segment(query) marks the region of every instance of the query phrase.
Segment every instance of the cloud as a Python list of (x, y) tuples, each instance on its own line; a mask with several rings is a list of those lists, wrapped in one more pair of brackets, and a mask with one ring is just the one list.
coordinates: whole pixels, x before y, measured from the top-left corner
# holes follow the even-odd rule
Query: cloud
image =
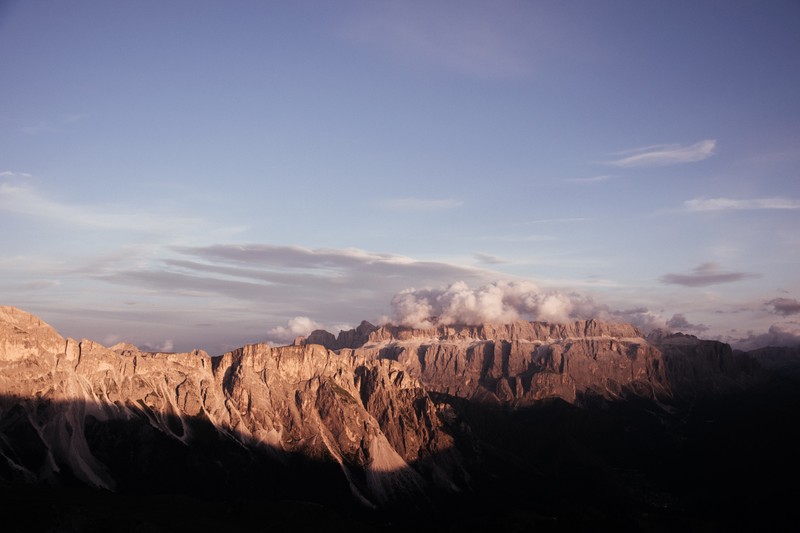
[(684, 332), (690, 332), (701, 333), (711, 328), (703, 324), (690, 324), (684, 315), (679, 313), (680, 314), (674, 314), (666, 323), (666, 325), (669, 329)]
[(609, 180), (614, 177), (610, 175), (599, 175), (595, 176), (582, 178), (569, 178), (564, 181), (575, 183), (595, 183)]
[(784, 316), (787, 316), (796, 314), (800, 314), (800, 303), (797, 299), (781, 298), (777, 298), (766, 302), (766, 305), (772, 305), (774, 313)]
[(21, 127), (20, 130), (22, 132), (29, 135), (34, 136), (51, 133), (58, 133), (60, 130), (51, 124), (52, 123), (42, 121), (36, 124), (28, 126)]
[(268, 330), (267, 335), (268, 339), (277, 343), (287, 343), (291, 342), (296, 338), (300, 336), (308, 336), (313, 330), (324, 329), (322, 325), (308, 317), (304, 316), (296, 316), (288, 321), (287, 326), (278, 326)]
[(518, 9), (505, 9), (480, 2), (459, 2), (456, 9), (447, 3), (433, 2), (380, 2), (361, 9), (351, 15), (342, 29), (343, 36), (348, 40), (388, 54), (405, 63), (428, 65), (470, 77), (485, 79), (513, 79), (527, 76), (530, 72), (533, 57), (532, 38), (541, 39), (543, 32), (533, 30), (531, 24), (539, 22), (540, 17), (521, 17)]
[(780, 197), (748, 199), (714, 198), (700, 198), (691, 199), (684, 202), (684, 210), (691, 212), (705, 212), (735, 210), (775, 210), (800, 209), (800, 200)]
[(658, 328), (662, 329), (667, 327), (665, 318), (661, 315), (651, 311), (644, 307), (619, 310), (611, 310), (606, 313), (601, 311), (597, 318), (614, 322), (630, 323), (646, 333)]
[(800, 346), (800, 323), (790, 321), (781, 323), (772, 324), (766, 333), (757, 334), (751, 333), (745, 338), (735, 340), (731, 343), (735, 348), (746, 351), (768, 346)]
[(170, 339), (167, 339), (160, 343), (151, 344), (149, 343), (143, 344), (141, 348), (143, 351), (168, 353), (174, 351), (174, 341)]
[(711, 262), (706, 262), (693, 269), (692, 273), (686, 274), (680, 274), (670, 273), (663, 275), (660, 279), (661, 282), (667, 284), (675, 284), (690, 287), (702, 287), (717, 284), (735, 282), (760, 276), (757, 274), (742, 272), (726, 272), (722, 270), (718, 264)]
[(612, 310), (606, 305), (596, 303), (592, 298), (576, 293), (542, 288), (530, 281), (495, 281), (473, 289), (462, 280), (442, 288), (406, 289), (396, 294), (391, 300), (392, 314), (390, 319), (393, 323), (413, 327), (428, 327), (435, 321), (441, 324), (459, 324), (478, 325), (484, 323), (507, 323), (518, 319), (558, 322), (595, 318), (616, 322), (628, 322), (647, 330), (665, 325), (663, 319), (643, 308), (627, 310)]
[(29, 178), (33, 176), (30, 173), (16, 172), (7, 170), (0, 172), (0, 178)]
[(501, 264), (505, 264), (509, 262), (498, 257), (488, 254), (478, 252), (473, 254), (476, 260), (478, 260), (480, 263), (492, 265)]
[(398, 198), (381, 200), (378, 204), (381, 208), (402, 211), (436, 211), (444, 209), (451, 209), (459, 207), (463, 205), (463, 201), (456, 199), (448, 198), (440, 199), (408, 197), (406, 198)]
[(95, 274), (96, 279), (157, 292), (164, 296), (219, 298), (221, 302), (231, 301), (280, 316), (315, 316), (331, 322), (358, 322), (363, 319), (373, 319), (385, 312), (383, 306), (397, 292), (415, 283), (441, 285), (455, 279), (464, 279), (471, 282), (485, 282), (496, 276), (494, 272), (472, 267), (464, 267), (436, 261), (420, 261), (404, 256), (354, 249), (313, 249), (301, 247), (255, 244), (172, 247), (174, 255), (132, 269), (126, 260), (113, 267), (104, 263)]
[(620, 153), (620, 155), (631, 154), (621, 158), (607, 163), (618, 167), (644, 167), (663, 166), (701, 161), (712, 156), (716, 145), (716, 140), (709, 139), (687, 146), (682, 146), (677, 144), (648, 146)]
[(514, 243), (519, 242), (535, 242), (552, 241), (556, 240), (556, 236), (546, 235), (510, 235), (506, 234), (504, 235), (498, 235), (478, 236), (470, 239), (470, 240)]
[(162, 232), (168, 229), (172, 231), (176, 229), (195, 227), (203, 221), (196, 218), (180, 217), (144, 211), (132, 211), (128, 209), (104, 209), (86, 205), (75, 205), (51, 200), (39, 194), (32, 187), (0, 182), (0, 211), (52, 220), (64, 225), (80, 226), (87, 228), (109, 230), (122, 230), (152, 232)]
[(538, 219), (514, 224), (512, 225), (516, 226), (523, 226), (541, 224), (549, 224), (554, 223), (559, 224), (564, 223), (583, 222), (592, 220), (591, 218), (581, 217), (559, 217), (555, 218)]
[(22, 288), (30, 290), (41, 290), (57, 286), (61, 283), (56, 280), (46, 280), (33, 280), (22, 284)]

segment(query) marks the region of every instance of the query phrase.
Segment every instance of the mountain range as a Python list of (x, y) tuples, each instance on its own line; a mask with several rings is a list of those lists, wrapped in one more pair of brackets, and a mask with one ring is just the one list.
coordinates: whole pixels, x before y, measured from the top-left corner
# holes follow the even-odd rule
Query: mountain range
[(780, 488), (798, 477), (795, 448), (800, 439), (799, 350), (789, 348), (739, 352), (720, 342), (657, 330), (646, 335), (632, 325), (587, 320), (563, 324), (519, 321), (508, 324), (442, 325), (422, 329), (365, 323), (335, 336), (320, 329), (286, 347), (253, 343), (224, 354), (146, 352), (126, 343), (108, 347), (89, 340), (66, 339), (42, 320), (16, 308), (0, 307), (0, 482), (9, 531), (148, 531), (314, 529), (325, 526), (358, 530), (587, 530), (713, 530), (745, 525), (761, 527), (790, 524), (794, 491)]

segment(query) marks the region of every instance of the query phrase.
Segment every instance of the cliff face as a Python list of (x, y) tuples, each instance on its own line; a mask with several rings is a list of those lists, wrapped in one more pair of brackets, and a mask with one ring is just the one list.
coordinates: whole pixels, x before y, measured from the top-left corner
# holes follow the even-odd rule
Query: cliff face
[[(519, 321), (509, 324), (485, 324), (478, 326), (439, 326), (425, 329), (391, 326), (376, 327), (362, 343), (352, 350), (341, 350), (369, 359), (387, 359), (400, 362), (430, 391), (471, 399), (523, 406), (547, 398), (559, 398), (571, 403), (581, 403), (583, 398), (594, 397), (617, 399), (628, 395), (666, 401), (735, 390), (766, 380), (766, 374), (747, 356), (733, 354), (728, 345), (679, 334), (662, 333), (647, 339), (635, 326), (588, 320), (564, 324)], [(341, 332), (340, 337), (354, 338), (356, 334)]]
[[(391, 532), (400, 521), (414, 531), (431, 527), (432, 516), (443, 530), (488, 530), (511, 525), (579, 530), (600, 529), (655, 529), (690, 529), (700, 523), (731, 525), (726, 519), (730, 501), (748, 502), (741, 496), (758, 487), (751, 514), (761, 526), (767, 507), (781, 513), (792, 503), (783, 491), (762, 492), (763, 487), (781, 487), (798, 477), (792, 468), (800, 402), (793, 380), (774, 380), (765, 388), (766, 372), (747, 354), (732, 352), (726, 344), (658, 331), (646, 339), (634, 326), (585, 321), (562, 324), (523, 322), (416, 329), (365, 324), (335, 336), (321, 331), (284, 348), (255, 343), (213, 358), (204, 353), (148, 353), (123, 343), (110, 349), (88, 340), (65, 339), (39, 318), (12, 308), (0, 307), (0, 490), (23, 521), (41, 513), (41, 531), (61, 527), (67, 514), (82, 520), (84, 510), (109, 519), (97, 531), (116, 524), (118, 509), (144, 529), (163, 520), (157, 508), (146, 512), (153, 494), (168, 495), (170, 520), (174, 502), (186, 498), (203, 529), (207, 508), (214, 508), (222, 529), (260, 530), (273, 516), (264, 506), (284, 513), (283, 527), (297, 529), (297, 514), (309, 514), (315, 530), (331, 526), (337, 513), (374, 517)], [(796, 364), (796, 352), (779, 353), (780, 363)], [(108, 490), (86, 491), (85, 501), (72, 496), (89, 486)], [(242, 522), (243, 501), (256, 502)]]
[(321, 464), (335, 465), (342, 483), (366, 505), (387, 505), (399, 495), (421, 494), (430, 483), (449, 489), (462, 482), (459, 458), (430, 398), (419, 382), (393, 361), (366, 359), (355, 354), (338, 355), (318, 345), (273, 348), (266, 344), (249, 345), (213, 359), (201, 351), (180, 354), (146, 353), (128, 349), (114, 351), (87, 340), (64, 339), (43, 321), (13, 308), (0, 309), (0, 389), (2, 417), (0, 449), (8, 476), (24, 480), (55, 479), (66, 473), (90, 485), (114, 490), (120, 482), (118, 472), (102, 458), (110, 454), (99, 427), (121, 421), (157, 430), (158, 438), (168, 437), (171, 445), (190, 449), (211, 430), (213, 439), (237, 443), (242, 447), (279, 458), (296, 454)]
[(764, 383), (769, 379), (769, 374), (756, 359), (747, 354), (733, 351), (729, 345), (718, 341), (697, 339), (697, 337), (680, 333), (672, 334), (656, 331), (648, 337), (649, 341), (663, 353), (666, 377), (672, 388), (682, 396), (689, 398), (712, 395), (741, 390)]
[(466, 398), (477, 398), (523, 405), (542, 399), (556, 397), (574, 403), (587, 394), (613, 398), (628, 393), (654, 398), (668, 397), (671, 392), (664, 370), (662, 354), (645, 340), (639, 330), (629, 324), (612, 324), (589, 320), (563, 324), (520, 321), (505, 325), (487, 324), (476, 326), (443, 326), (427, 329), (417, 329), (389, 326), (379, 328), (372, 332), (366, 342), (353, 352), (368, 357), (399, 361), (430, 390)]

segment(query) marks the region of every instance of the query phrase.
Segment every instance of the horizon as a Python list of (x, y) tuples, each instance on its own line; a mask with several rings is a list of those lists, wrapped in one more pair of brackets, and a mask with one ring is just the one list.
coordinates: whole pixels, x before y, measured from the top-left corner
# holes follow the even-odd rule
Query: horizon
[(287, 342), (316, 328), (334, 331), (387, 320), (414, 325), (434, 314), (453, 321), (596, 319), (665, 328), (739, 346), (800, 345), (800, 95), (800, 4), (787, 1), (641, 4), (636, 2), (343, 2), (331, 3), (195, 2), (115, 4), (89, 0), (71, 3), (4, 2), (0, 7), (0, 68), (6, 79), (0, 104), (0, 244), (0, 302), (38, 316), (65, 336), (183, 351), (199, 348), (217, 354), (250, 342)]

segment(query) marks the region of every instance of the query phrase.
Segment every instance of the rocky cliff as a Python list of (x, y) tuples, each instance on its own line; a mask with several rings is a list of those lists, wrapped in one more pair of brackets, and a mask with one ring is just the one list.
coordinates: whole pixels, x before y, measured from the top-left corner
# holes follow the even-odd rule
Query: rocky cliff
[(246, 449), (265, 452), (280, 462), (292, 454), (336, 467), (355, 498), (369, 506), (389, 504), (400, 497), (422, 496), (429, 484), (451, 491), (463, 482), (459, 458), (425, 389), (395, 361), (366, 359), (356, 354), (338, 355), (317, 344), (274, 348), (265, 344), (249, 345), (216, 358), (199, 351), (188, 353), (147, 353), (129, 349), (111, 350), (89, 340), (64, 339), (46, 323), (20, 310), (0, 307), (0, 398), (2, 413), (0, 449), (7, 476), (30, 481), (72, 476), (91, 486), (113, 489), (126, 481), (101, 457), (109, 455), (97, 428), (119, 421), (135, 422), (168, 437), (173, 445), (191, 448), (212, 429), (215, 440), (231, 440)]
[[(485, 324), (477, 326), (441, 326), (424, 329), (393, 326), (370, 327), (368, 335), (363, 322), (359, 329), (340, 333), (338, 339), (316, 332), (309, 338), (347, 354), (368, 359), (387, 359), (399, 362), (430, 391), (476, 400), (508, 403), (521, 407), (546, 398), (559, 398), (572, 403), (580, 403), (585, 398), (598, 397), (613, 399), (631, 395), (662, 401), (669, 401), (692, 396), (725, 392), (765, 381), (766, 375), (750, 357), (735, 355), (727, 344), (662, 331), (649, 338), (632, 325), (586, 320), (565, 324), (519, 321), (509, 324)], [(350, 339), (346, 348), (340, 339)], [(355, 346), (352, 339), (362, 339)]]
[[(255, 343), (213, 358), (200, 350), (188, 353), (150, 353), (125, 343), (109, 348), (88, 340), (65, 339), (40, 319), (14, 308), (0, 307), (0, 492), (23, 507), (43, 496), (22, 497), (27, 486), (63, 488), (50, 502), (58, 510), (40, 529), (61, 526), (66, 505), (57, 503), (77, 487), (95, 487), (90, 502), (100, 494), (121, 495), (113, 502), (134, 522), (140, 518), (139, 494), (174, 494), (201, 499), (188, 501), (192, 513), (206, 512), (206, 498), (225, 503), (215, 515), (226, 525), (241, 508), (239, 500), (258, 502), (246, 525), (261, 524), (264, 502), (311, 502), (326, 510), (310, 529), (317, 529), (342, 509), (378, 514), (381, 527), (394, 531), (398, 521), (413, 530), (442, 510), (437, 523), (454, 531), (526, 524), (539, 529), (602, 528), (642, 529), (641, 525), (691, 530), (694, 518), (727, 525), (718, 511), (705, 512), (705, 498), (713, 493), (720, 506), (750, 486), (766, 484), (761, 469), (748, 469), (748, 457), (774, 456), (776, 466), (789, 454), (784, 443), (794, 442), (798, 398), (793, 385), (765, 386), (770, 376), (747, 354), (732, 352), (726, 344), (658, 331), (646, 338), (635, 326), (590, 320), (561, 324), (522, 322), (417, 329), (366, 324), (335, 335), (319, 331), (284, 348)], [(761, 508), (781, 497), (765, 492), (750, 514), (762, 518)], [(294, 507), (274, 504), (289, 516), (284, 526), (297, 528)], [(758, 427), (758, 439), (751, 442), (749, 426)], [(704, 487), (698, 492), (685, 492), (685, 486)]]

